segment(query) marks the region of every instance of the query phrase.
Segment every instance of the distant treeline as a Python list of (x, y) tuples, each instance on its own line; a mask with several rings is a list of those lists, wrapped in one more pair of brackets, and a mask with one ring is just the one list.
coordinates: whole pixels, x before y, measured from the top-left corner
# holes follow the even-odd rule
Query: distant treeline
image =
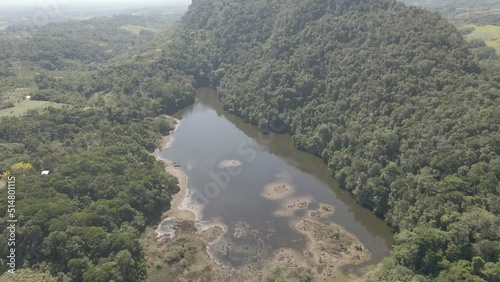
[(472, 24), (483, 24), (500, 25), (500, 2), (496, 0), (401, 0), (408, 5), (417, 6), (438, 12), (442, 14), (446, 17), (454, 21), (454, 22)]

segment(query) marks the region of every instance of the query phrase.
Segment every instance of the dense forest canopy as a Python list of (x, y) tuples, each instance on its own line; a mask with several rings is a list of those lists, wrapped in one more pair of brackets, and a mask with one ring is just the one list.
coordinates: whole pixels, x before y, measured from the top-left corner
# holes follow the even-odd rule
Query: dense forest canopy
[[(139, 239), (146, 226), (157, 222), (162, 214), (169, 206), (171, 195), (177, 191), (177, 180), (171, 175), (165, 173), (164, 164), (155, 160), (151, 153), (158, 146), (160, 137), (174, 128), (174, 122), (163, 116), (194, 102), (194, 80), (173, 68), (154, 69), (154, 56), (159, 51), (139, 52), (139, 45), (154, 38), (157, 30), (162, 30), (176, 19), (142, 15), (138, 16), (125, 15), (116, 17), (52, 24), (36, 29), (25, 26), (12, 26), (0, 33), (0, 65), (0, 102), (19, 99), (20, 93), (32, 94), (32, 99), (66, 103), (64, 107), (35, 110), (27, 109), (21, 117), (0, 117), (0, 177), (6, 180), (11, 176), (16, 177), (16, 253), (17, 281), (52, 281), (48, 277), (56, 277), (58, 281), (143, 281), (146, 277), (147, 269)], [(0, 207), (1, 244), (7, 246), (8, 232), (7, 193), (2, 193)], [(1, 260), (0, 273), (7, 271), (6, 260)], [(1, 247), (0, 255), (5, 258), (10, 250)], [(11, 281), (12, 277), (7, 274), (0, 277), (0, 281)], [(163, 72), (172, 74), (176, 79), (166, 80)], [(41, 170), (50, 170), (50, 175), (40, 175)], [(148, 58), (141, 61), (137, 54)]]
[(494, 69), (480, 67), (479, 60), (483, 45), (469, 46), (458, 30), (439, 15), (393, 1), (380, 0), (326, 1), (275, 1), (271, 0), (239, 1), (199, 1), (191, 6), (180, 27), (178, 44), (185, 47), (189, 71), (201, 82), (207, 80), (218, 89), (225, 109), (257, 125), (264, 130), (277, 120), (287, 125), (297, 147), (322, 157), (332, 170), (332, 174), (358, 201), (386, 219), (398, 232), (396, 246), (392, 255), (393, 266), (381, 271), (375, 280), (397, 280), (394, 275), (404, 275), (422, 280), (456, 281), (461, 280), (498, 281), (500, 246), (499, 217), (500, 109), (500, 80)]
[[(159, 135), (167, 133), (173, 124), (161, 117), (194, 102), (195, 86), (212, 86), (218, 89), (224, 108), (267, 131), (275, 121), (285, 124), (297, 147), (321, 157), (328, 164), (333, 176), (361, 203), (385, 219), (397, 232), (397, 244), (390, 259), (366, 278), (371, 281), (500, 281), (500, 200), (500, 82), (497, 53), (480, 41), (466, 42), (461, 32), (440, 15), (391, 0), (200, 0), (194, 2), (185, 16), (172, 30), (153, 33), (148, 28), (156, 29), (155, 22), (138, 32), (136, 18), (118, 20), (114, 23), (98, 19), (86, 22), (51, 25), (35, 33), (12, 27), (16, 40), (0, 41), (0, 88), (2, 92), (15, 87), (32, 87), (35, 99), (66, 103), (71, 106), (41, 111), (29, 111), (25, 117), (0, 119), (0, 172), (19, 176), (19, 266), (73, 281), (138, 281), (145, 278), (144, 254), (136, 241), (140, 232), (166, 208), (177, 182), (147, 153), (155, 148)], [(1, 201), (0, 210), (2, 231), (6, 224), (6, 201)], [(39, 173), (43, 168), (52, 170), (49, 183)], [(37, 36), (51, 38), (39, 43)]]

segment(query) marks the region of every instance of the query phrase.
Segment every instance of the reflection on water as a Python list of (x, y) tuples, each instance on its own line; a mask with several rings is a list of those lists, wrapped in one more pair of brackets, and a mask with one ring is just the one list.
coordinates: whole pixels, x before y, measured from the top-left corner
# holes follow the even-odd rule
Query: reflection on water
[[(195, 105), (178, 113), (177, 117), (182, 120), (180, 126), (174, 134), (174, 141), (169, 148), (162, 150), (161, 157), (178, 163), (189, 178), (189, 189), (195, 192), (195, 198), (204, 205), (203, 219), (208, 221), (216, 219), (228, 226), (224, 238), (211, 246), (210, 251), (217, 260), (236, 266), (258, 261), (269, 256), (278, 249), (286, 247), (301, 250), (305, 245), (305, 238), (289, 226), (290, 219), (273, 215), (281, 207), (279, 202), (263, 198), (261, 194), (264, 186), (274, 182), (285, 182), (295, 187), (292, 197), (309, 197), (314, 200), (307, 209), (313, 210), (318, 208), (321, 202), (335, 206), (335, 214), (322, 220), (326, 222), (333, 222), (341, 225), (348, 231), (356, 235), (374, 256), (365, 264), (377, 262), (388, 255), (393, 241), (391, 232), (384, 222), (359, 205), (344, 191), (340, 189), (321, 159), (296, 149), (289, 135), (271, 134), (267, 136), (261, 134), (257, 128), (222, 110), (215, 91), (206, 89), (200, 91), (199, 99)], [(303, 216), (306, 211), (298, 211), (290, 216)], [(238, 164), (233, 166), (220, 164)]]

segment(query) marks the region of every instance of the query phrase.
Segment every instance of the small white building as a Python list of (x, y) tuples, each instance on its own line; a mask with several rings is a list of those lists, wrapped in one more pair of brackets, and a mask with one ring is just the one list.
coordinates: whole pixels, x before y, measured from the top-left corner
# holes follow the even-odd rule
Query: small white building
[(50, 173), (50, 171), (46, 170), (44, 172), (43, 170), (41, 174), (44, 175), (49, 175)]
[(29, 96), (25, 96), (25, 100), (31, 100), (32, 96), (28, 95)]

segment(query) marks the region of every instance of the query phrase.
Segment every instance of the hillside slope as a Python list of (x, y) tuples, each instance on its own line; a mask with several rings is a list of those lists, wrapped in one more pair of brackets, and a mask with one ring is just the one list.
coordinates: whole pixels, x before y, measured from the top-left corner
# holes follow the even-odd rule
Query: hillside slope
[(215, 1), (195, 1), (177, 29), (177, 37), (173, 44), (181, 49), (187, 72), (195, 76), (200, 84), (209, 82), (219, 90), (225, 109), (257, 125), (265, 132), (277, 124), (285, 124), (297, 147), (322, 157), (329, 165), (335, 178), (363, 204), (382, 217), (399, 232), (390, 267), (380, 272), (377, 279), (384, 281), (401, 279), (392, 271), (421, 279), (438, 279), (442, 281), (498, 281), (500, 245), (499, 219), (500, 137), (500, 79), (491, 71), (479, 67), (460, 33), (439, 15), (389, 0), (266, 0), (238, 1), (219, 0)]
[[(0, 281), (145, 281), (148, 267), (139, 238), (146, 227), (157, 224), (161, 215), (170, 205), (171, 196), (178, 191), (177, 178), (165, 172), (165, 165), (150, 154), (160, 145), (160, 138), (174, 128), (175, 122), (160, 115), (174, 112), (195, 100), (192, 78), (178, 74), (169, 82), (163, 74), (176, 72), (163, 67), (161, 72), (153, 72), (154, 61), (134, 65), (135, 57), (128, 59), (130, 53), (135, 54), (135, 48), (154, 35), (149, 33), (134, 35), (121, 27), (136, 26), (161, 28), (173, 19), (145, 15), (137, 16), (128, 15), (46, 25), (36, 30), (23, 26), (15, 26), (0, 32), (0, 108), (12, 101), (22, 100), (25, 95), (32, 95), (32, 100), (22, 102), (42, 103), (48, 106), (44, 100), (70, 104), (62, 107), (7, 108), (0, 115), (0, 189), (4, 192), (0, 198), (0, 243), (10, 248), (0, 248), (0, 256), (7, 259), (0, 260)], [(9, 227), (16, 218), (15, 231)], [(50, 171), (49, 175), (40, 175), (43, 170)], [(10, 111), (15, 111), (21, 115), (15, 117)], [(151, 70), (149, 79), (144, 79)]]

